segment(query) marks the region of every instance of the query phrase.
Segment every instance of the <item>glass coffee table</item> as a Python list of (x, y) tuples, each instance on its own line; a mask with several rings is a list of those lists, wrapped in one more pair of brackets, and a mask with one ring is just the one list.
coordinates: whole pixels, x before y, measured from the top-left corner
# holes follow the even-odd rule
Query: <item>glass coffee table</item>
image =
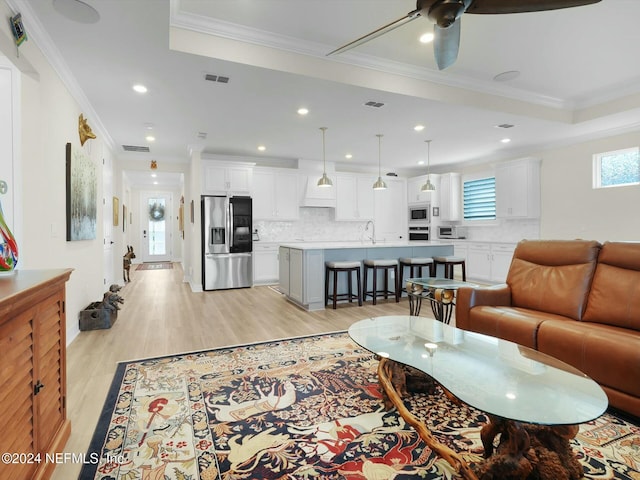
[(478, 285), (468, 282), (450, 279), (434, 277), (425, 277), (423, 278), (411, 278), (406, 281), (406, 289), (409, 299), (410, 315), (419, 316), (423, 298), (430, 302), (433, 314), (436, 319), (449, 325), (455, 303), (455, 296), (457, 289), (464, 286), (474, 287)]
[[(436, 441), (426, 426), (405, 407), (402, 397), (406, 390), (402, 383), (406, 366), (413, 367), (439, 383), (450, 398), (467, 404), (486, 413), (490, 420), (482, 429), (481, 436), (489, 466), (494, 449), (494, 439), (500, 434), (500, 441), (511, 442), (512, 446), (498, 446), (495, 457), (509, 452), (510, 458), (520, 458), (530, 445), (530, 436), (550, 435), (565, 448), (570, 448), (569, 441), (578, 433), (578, 425), (599, 417), (607, 409), (608, 401), (605, 393), (597, 383), (578, 370), (550, 356), (505, 340), (459, 329), (430, 318), (413, 316), (384, 316), (357, 321), (349, 329), (349, 335), (357, 344), (379, 356), (378, 376), (389, 402), (395, 406), (406, 421), (414, 427), (429, 446), (455, 467), (464, 478), (476, 480), (477, 476), (457, 453)], [(581, 466), (574, 457), (573, 468)]]

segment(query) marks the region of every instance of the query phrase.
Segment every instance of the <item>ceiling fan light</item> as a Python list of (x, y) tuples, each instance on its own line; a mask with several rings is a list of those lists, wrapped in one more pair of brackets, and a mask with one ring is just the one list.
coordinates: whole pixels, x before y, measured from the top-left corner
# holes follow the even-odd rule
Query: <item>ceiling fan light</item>
[(332, 187), (333, 185), (332, 181), (331, 180), (327, 175), (326, 173), (323, 173), (322, 177), (318, 180), (317, 185), (319, 187)]
[(374, 183), (373, 188), (375, 190), (385, 190), (387, 187), (386, 183), (384, 182), (380, 176), (379, 176), (376, 182)]

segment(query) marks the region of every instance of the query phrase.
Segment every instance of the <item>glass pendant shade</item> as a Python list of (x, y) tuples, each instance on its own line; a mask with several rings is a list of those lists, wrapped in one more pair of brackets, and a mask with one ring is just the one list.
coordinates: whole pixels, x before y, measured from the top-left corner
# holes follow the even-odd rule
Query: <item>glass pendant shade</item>
[(323, 158), (323, 173), (322, 177), (318, 180), (317, 185), (318, 187), (322, 187), (324, 188), (333, 186), (331, 179), (327, 176), (326, 171), (325, 142), (325, 132), (327, 129), (327, 127), (321, 127), (320, 129), (322, 132), (322, 136)]
[(381, 175), (381, 139), (383, 135), (381, 134), (377, 134), (379, 147), (378, 149), (379, 151), (378, 159), (379, 171), (379, 175), (377, 180), (373, 185), (373, 189), (376, 190), (385, 190), (387, 187), (386, 183), (382, 180)]
[(423, 184), (421, 188), (421, 192), (427, 192), (434, 191), (436, 190), (435, 186), (431, 183), (430, 178), (430, 146), (431, 140), (426, 140), (427, 146), (428, 144), (427, 159), (427, 178), (425, 184)]

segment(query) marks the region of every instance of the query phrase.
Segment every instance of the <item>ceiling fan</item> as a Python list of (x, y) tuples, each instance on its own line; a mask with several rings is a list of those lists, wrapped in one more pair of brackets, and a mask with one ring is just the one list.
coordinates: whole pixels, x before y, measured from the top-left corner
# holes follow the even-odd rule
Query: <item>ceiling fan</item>
[(327, 56), (338, 54), (367, 42), (414, 20), (419, 17), (426, 17), (434, 22), (434, 54), (438, 68), (442, 70), (455, 63), (458, 55), (460, 36), (460, 18), (463, 13), (482, 14), (499, 14), (532, 12), (559, 9), (580, 6), (597, 3), (602, 0), (417, 0), (416, 9), (404, 16), (328, 53)]

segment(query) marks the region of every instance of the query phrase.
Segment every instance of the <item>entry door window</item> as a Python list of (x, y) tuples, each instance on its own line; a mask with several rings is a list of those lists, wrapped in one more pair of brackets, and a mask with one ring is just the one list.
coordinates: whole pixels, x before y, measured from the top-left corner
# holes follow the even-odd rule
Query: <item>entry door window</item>
[(146, 192), (142, 195), (140, 205), (141, 209), (142, 257), (142, 262), (150, 262), (171, 261), (172, 250), (171, 245), (171, 234), (172, 230), (171, 213), (172, 199), (171, 194), (162, 192)]

